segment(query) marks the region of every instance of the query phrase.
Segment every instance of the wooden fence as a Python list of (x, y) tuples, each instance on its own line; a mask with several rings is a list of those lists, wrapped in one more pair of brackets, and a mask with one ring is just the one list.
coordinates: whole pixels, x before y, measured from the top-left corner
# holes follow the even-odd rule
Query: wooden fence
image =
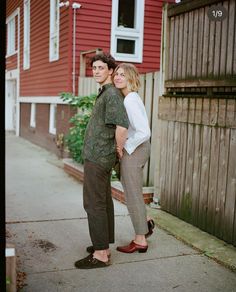
[[(165, 44), (165, 93), (159, 100), (158, 116), (160, 120), (157, 129), (160, 133), (158, 160), (158, 174), (156, 180), (156, 188), (159, 195), (162, 209), (167, 211), (204, 230), (236, 246), (236, 51), (236, 33), (235, 0), (221, 1), (208, 0), (204, 1), (199, 0), (193, 5), (188, 5), (191, 1), (185, 1), (177, 6), (173, 6), (166, 11)], [(207, 14), (210, 6), (222, 4), (228, 14), (224, 21), (210, 21)]]
[[(207, 0), (203, 1), (196, 1), (196, 9), (191, 9), (192, 4), (186, 5), (182, 5), (182, 9), (177, 7), (169, 8), (167, 13), (168, 17), (167, 28), (167, 52), (168, 56), (166, 64), (166, 80), (165, 85), (167, 89), (174, 88), (180, 88), (198, 87), (199, 92), (209, 87), (214, 91), (214, 89), (225, 92), (227, 86), (227, 92), (232, 92), (233, 88), (231, 86), (235, 86), (236, 58), (236, 40), (235, 36), (236, 22), (236, 0), (218, 1)], [(227, 13), (227, 17), (222, 21), (213, 21), (209, 18), (208, 13), (213, 4), (217, 5), (221, 4)]]
[(236, 99), (182, 98), (183, 97), (173, 98), (161, 97), (159, 104), (159, 117), (161, 121), (159, 128), (161, 132), (160, 142), (161, 156), (158, 164), (160, 174), (158, 183), (161, 199), (161, 208), (198, 227), (227, 241), (236, 245), (236, 149)]

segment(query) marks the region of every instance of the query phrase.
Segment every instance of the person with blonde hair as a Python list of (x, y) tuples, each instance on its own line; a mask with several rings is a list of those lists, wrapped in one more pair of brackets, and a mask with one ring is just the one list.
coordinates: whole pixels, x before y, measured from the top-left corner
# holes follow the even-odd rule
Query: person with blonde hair
[(135, 232), (135, 237), (127, 246), (118, 246), (116, 250), (126, 253), (132, 253), (136, 251), (140, 252), (146, 252), (148, 248), (147, 239), (152, 233), (155, 225), (152, 219), (147, 220), (147, 214), (146, 207), (144, 202), (142, 189), (143, 183), (143, 169), (145, 164), (148, 160), (150, 155), (150, 139), (151, 133), (148, 119), (144, 105), (138, 93), (137, 92), (141, 85), (138, 70), (133, 64), (125, 63), (121, 63), (116, 68), (113, 75), (113, 81), (116, 88), (120, 89), (124, 97), (124, 103), (129, 120), (128, 137), (122, 150), (118, 145), (117, 147), (117, 151), (120, 161), (121, 182), (124, 190), (127, 206)]

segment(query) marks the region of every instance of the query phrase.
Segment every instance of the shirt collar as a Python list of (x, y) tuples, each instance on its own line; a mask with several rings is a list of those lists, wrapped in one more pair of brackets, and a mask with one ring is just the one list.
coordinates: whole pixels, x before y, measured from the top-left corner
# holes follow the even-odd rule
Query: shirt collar
[(97, 98), (108, 88), (114, 85), (111, 83), (107, 83), (109, 84), (106, 84), (99, 88)]

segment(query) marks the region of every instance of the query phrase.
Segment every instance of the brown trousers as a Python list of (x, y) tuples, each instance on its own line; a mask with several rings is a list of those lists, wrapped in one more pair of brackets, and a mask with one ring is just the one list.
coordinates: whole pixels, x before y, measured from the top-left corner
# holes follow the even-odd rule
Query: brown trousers
[(143, 185), (143, 169), (145, 164), (148, 160), (150, 155), (150, 143), (151, 142), (147, 141), (137, 147), (134, 152), (130, 156), (125, 150), (123, 156), (121, 160), (121, 182), (124, 189), (124, 193), (126, 200), (127, 206), (136, 235), (143, 235), (148, 232), (146, 207), (144, 202), (142, 189)]
[(103, 250), (109, 248), (109, 243), (114, 243), (114, 209), (113, 202), (111, 194), (111, 185), (110, 183), (111, 171), (108, 171), (101, 166), (95, 163), (86, 160), (84, 163), (84, 175), (83, 196), (84, 208), (87, 213), (88, 219), (89, 231), (92, 243), (95, 250)]

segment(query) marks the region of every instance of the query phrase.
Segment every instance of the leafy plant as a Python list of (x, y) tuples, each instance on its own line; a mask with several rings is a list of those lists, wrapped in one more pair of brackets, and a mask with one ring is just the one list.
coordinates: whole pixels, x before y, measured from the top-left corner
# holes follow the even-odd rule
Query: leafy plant
[(92, 94), (88, 96), (74, 96), (68, 92), (62, 92), (61, 95), (62, 100), (68, 102), (72, 106), (79, 110), (69, 121), (73, 125), (69, 129), (68, 133), (65, 137), (65, 143), (72, 157), (75, 161), (79, 163), (83, 163), (82, 153), (85, 131), (87, 125), (96, 99), (96, 94)]
[(10, 277), (7, 276), (6, 279), (6, 285), (10, 285), (11, 283)]

